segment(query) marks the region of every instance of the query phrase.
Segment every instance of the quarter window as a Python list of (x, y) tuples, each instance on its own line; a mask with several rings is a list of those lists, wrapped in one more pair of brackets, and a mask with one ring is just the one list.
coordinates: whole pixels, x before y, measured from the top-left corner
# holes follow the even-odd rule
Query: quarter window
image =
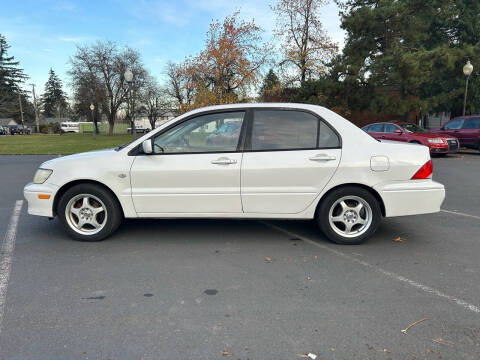
[(322, 121), (320, 121), (319, 137), (318, 146), (320, 148), (332, 148), (339, 147), (340, 145), (340, 141), (337, 134), (327, 125)]
[(218, 113), (201, 115), (192, 119), (186, 121), (156, 137), (154, 141), (154, 153), (197, 153), (220, 152), (233, 152), (237, 150), (239, 140), (245, 112), (236, 112)]

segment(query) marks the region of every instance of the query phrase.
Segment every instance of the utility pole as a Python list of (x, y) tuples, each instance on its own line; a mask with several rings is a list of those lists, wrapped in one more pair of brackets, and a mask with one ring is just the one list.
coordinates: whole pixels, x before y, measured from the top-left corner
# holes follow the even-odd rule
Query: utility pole
[(37, 133), (40, 133), (39, 124), (39, 114), (37, 105), (36, 101), (35, 90), (35, 84), (31, 83), (33, 84), (29, 84), (32, 86), (33, 100), (34, 107), (35, 113), (36, 125), (36, 129)]
[(19, 99), (19, 102), (21, 115), (22, 127), (22, 132), (24, 136), (25, 134), (25, 133), (24, 118), (23, 110), (21, 96), (20, 91), (18, 95)]

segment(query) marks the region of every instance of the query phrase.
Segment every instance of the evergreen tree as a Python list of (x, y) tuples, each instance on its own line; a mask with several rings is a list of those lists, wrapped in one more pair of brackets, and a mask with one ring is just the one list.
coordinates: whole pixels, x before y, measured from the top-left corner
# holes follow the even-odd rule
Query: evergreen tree
[[(478, 58), (479, 48), (478, 35), (475, 31), (478, 27), (478, 1), (468, 0), (433, 0), (427, 2), (423, 0), (386, 0), (382, 1), (360, 0), (347, 0), (339, 3), (342, 9), (342, 28), (346, 30), (347, 36), (343, 57), (345, 76), (355, 78), (361, 83), (366, 82), (376, 92), (369, 106), (373, 111), (397, 114), (406, 116), (410, 111), (422, 109), (424, 111), (446, 109), (458, 101), (463, 91), (460, 85), (465, 83), (460, 71), (467, 58)], [(476, 15), (467, 16), (466, 12), (471, 12)]]
[(7, 43), (6, 38), (0, 34), (0, 117), (13, 117), (17, 119), (20, 117), (19, 98), (19, 93), (24, 105), (28, 103), (26, 92), (21, 89), (21, 86), (28, 77), (24, 74), (23, 69), (18, 67), (19, 62), (14, 60), (14, 56), (8, 56), (8, 50), (10, 47)]
[(269, 99), (270, 95), (281, 90), (281, 84), (278, 77), (272, 68), (271, 67), (269, 71), (266, 75), (263, 80), (263, 82), (259, 93), (261, 102), (262, 101), (269, 101)]
[(45, 84), (45, 88), (44, 93), (41, 101), (45, 117), (61, 117), (65, 112), (67, 108), (66, 95), (62, 88), (62, 83), (59, 77), (55, 73), (53, 69), (50, 69), (49, 74), (49, 78)]

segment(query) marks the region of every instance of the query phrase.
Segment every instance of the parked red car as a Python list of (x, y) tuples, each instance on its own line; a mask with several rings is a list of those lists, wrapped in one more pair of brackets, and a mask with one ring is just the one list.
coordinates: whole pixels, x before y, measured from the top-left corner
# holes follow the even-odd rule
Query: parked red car
[(472, 148), (480, 150), (480, 115), (473, 115), (471, 116), (463, 116), (454, 118), (447, 122), (439, 129), (432, 130), (432, 132), (443, 135), (454, 136), (458, 138), (460, 145), (468, 148)]
[(389, 140), (405, 142), (421, 144), (429, 147), (431, 154), (446, 154), (452, 152), (456, 152), (458, 149), (458, 139), (451, 137), (446, 137), (439, 134), (431, 133), (416, 124), (405, 122), (397, 122), (393, 123), (374, 123), (361, 128), (375, 138), (380, 140), (384, 139)]

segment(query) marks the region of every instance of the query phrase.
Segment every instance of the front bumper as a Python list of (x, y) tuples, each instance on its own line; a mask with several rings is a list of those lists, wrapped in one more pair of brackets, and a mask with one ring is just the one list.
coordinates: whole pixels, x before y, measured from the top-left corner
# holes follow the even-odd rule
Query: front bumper
[(373, 188), (380, 194), (385, 206), (385, 213), (386, 217), (413, 215), (439, 212), (445, 197), (445, 189), (443, 185), (429, 179), (424, 180), (411, 180), (396, 182), (387, 182), (378, 184)]
[(449, 151), (449, 145), (447, 144), (430, 144), (429, 142), (428, 146), (431, 154), (441, 154), (448, 153)]
[[(55, 195), (59, 188), (56, 185), (44, 183), (45, 184), (38, 184), (30, 183), (25, 186), (24, 191), (24, 196), (28, 203), (28, 213), (32, 215), (44, 216), (49, 217), (53, 217), (53, 203)], [(49, 195), (48, 199), (46, 197)]]

